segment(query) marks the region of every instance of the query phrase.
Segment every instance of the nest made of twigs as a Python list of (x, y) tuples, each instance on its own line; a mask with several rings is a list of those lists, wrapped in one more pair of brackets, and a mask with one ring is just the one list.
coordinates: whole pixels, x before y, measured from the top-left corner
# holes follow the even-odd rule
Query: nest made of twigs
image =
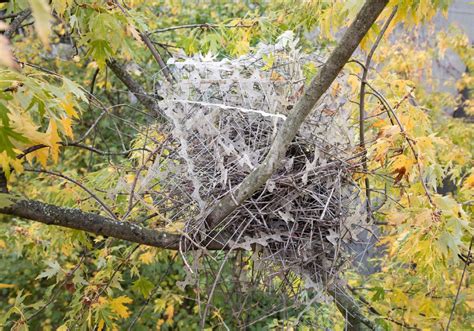
[(174, 84), (163, 84), (155, 88), (163, 99), (158, 103), (168, 122), (154, 127), (163, 138), (156, 141), (155, 156), (152, 163), (140, 178), (140, 190), (152, 191), (154, 208), (162, 213), (167, 224), (185, 221), (181, 230), (190, 241), (183, 244), (183, 252), (190, 247), (205, 249), (205, 242), (226, 238), (222, 244), (232, 249), (247, 249), (257, 255), (260, 268), (267, 271), (268, 276), (289, 271), (301, 275), (309, 275), (311, 282), (327, 281), (336, 274), (342, 263), (346, 244), (357, 235), (358, 223), (364, 218), (359, 215), (358, 191), (352, 180), (354, 160), (350, 115), (344, 107), (347, 101), (344, 97), (348, 89), (344, 76), (337, 78), (337, 89), (326, 93), (304, 123), (288, 150), (280, 168), (263, 187), (227, 218), (210, 234), (202, 222), (217, 200), (234, 188), (264, 159), (279, 128), (301, 94), (305, 80), (303, 67), (308, 63), (318, 64), (317, 56), (302, 54), (292, 36), (283, 35), (274, 46), (260, 45), (255, 53), (233, 60), (199, 56), (170, 61), (168, 65), (176, 80)]

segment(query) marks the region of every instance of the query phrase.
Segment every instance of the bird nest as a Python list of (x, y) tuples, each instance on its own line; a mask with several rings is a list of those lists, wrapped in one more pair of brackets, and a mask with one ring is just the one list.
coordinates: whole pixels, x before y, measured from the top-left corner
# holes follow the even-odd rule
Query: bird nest
[[(151, 192), (153, 202), (146, 205), (159, 213), (165, 225), (183, 233), (182, 253), (203, 254), (208, 243), (218, 241), (230, 251), (248, 250), (255, 264), (269, 279), (277, 276), (286, 280), (289, 273), (305, 278), (313, 285), (326, 282), (337, 273), (344, 261), (345, 247), (357, 235), (361, 218), (358, 191), (352, 180), (352, 175), (357, 159), (353, 152), (350, 113), (345, 107), (349, 91), (345, 75), (341, 75), (307, 118), (289, 147), (281, 166), (261, 189), (211, 231), (204, 225), (204, 219), (219, 199), (239, 185), (265, 158), (276, 134), (302, 93), (307, 71), (317, 68), (320, 62), (317, 55), (307, 55), (302, 53), (291, 33), (284, 33), (274, 45), (260, 45), (253, 54), (231, 60), (205, 56), (186, 57), (170, 60), (168, 65), (177, 83), (156, 85), (156, 92), (164, 99), (158, 103), (168, 121), (154, 127), (154, 133), (147, 138), (154, 141), (154, 156), (150, 158), (151, 164), (139, 179), (141, 191)], [(196, 259), (187, 265), (192, 269), (199, 269)], [(228, 253), (222, 259), (228, 259)]]

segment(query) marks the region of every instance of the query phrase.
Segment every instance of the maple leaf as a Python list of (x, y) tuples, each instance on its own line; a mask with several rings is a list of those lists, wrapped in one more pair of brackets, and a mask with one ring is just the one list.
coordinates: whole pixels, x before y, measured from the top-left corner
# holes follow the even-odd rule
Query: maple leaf
[(133, 300), (126, 296), (121, 296), (114, 299), (110, 300), (110, 308), (122, 318), (127, 318), (131, 315), (130, 314), (128, 307), (123, 304), (128, 304), (133, 302)]
[(144, 264), (151, 264), (153, 261), (154, 257), (154, 253), (150, 251), (149, 251), (140, 255), (139, 260)]
[(59, 144), (58, 144), (61, 140), (58, 133), (57, 129), (57, 125), (55, 121), (51, 118), (47, 132), (48, 136), (48, 146), (50, 146), (51, 155), (55, 164), (56, 163), (58, 162), (59, 154)]
[(401, 179), (405, 176), (406, 172), (406, 168), (403, 166), (402, 167), (395, 169), (392, 173), (397, 175), (394, 180), (395, 185), (396, 184), (401, 181)]
[(67, 115), (70, 117), (79, 118), (79, 116), (77, 112), (75, 111), (73, 102), (71, 94), (68, 94), (65, 99), (65, 100), (60, 103), (60, 106), (65, 110)]
[(74, 139), (74, 135), (72, 129), (72, 121), (70, 117), (62, 117), (60, 121), (62, 125), (64, 133), (65, 134), (72, 139)]
[(474, 170), (465, 180), (463, 185), (463, 189), (467, 189), (474, 188)]
[(390, 168), (394, 171), (392, 173), (397, 175), (395, 179), (395, 183), (397, 183), (401, 181), (401, 180), (404, 176), (409, 174), (413, 166), (414, 162), (413, 160), (406, 156), (407, 155), (402, 154), (395, 158)]
[(58, 262), (56, 261), (49, 261), (51, 262), (47, 262), (48, 268), (41, 273), (35, 278), (37, 279), (46, 278), (48, 279), (59, 273), (61, 270), (61, 268)]

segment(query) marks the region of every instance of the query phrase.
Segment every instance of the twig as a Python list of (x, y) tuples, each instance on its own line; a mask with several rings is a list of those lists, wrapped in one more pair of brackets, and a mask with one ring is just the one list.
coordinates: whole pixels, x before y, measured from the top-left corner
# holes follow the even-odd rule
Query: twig
[(45, 170), (31, 169), (26, 168), (25, 171), (29, 172), (42, 173), (48, 174), (51, 175), (62, 178), (73, 183), (78, 186), (85, 191), (95, 200), (102, 206), (113, 219), (118, 221), (117, 217), (109, 207), (99, 198), (91, 191), (86, 187), (74, 179), (60, 173), (53, 172)]
[[(151, 41), (147, 33), (146, 32), (144, 33), (137, 30), (138, 32), (143, 41), (152, 54), (152, 55), (158, 63), (162, 70), (164, 74), (166, 79), (171, 83), (173, 83), (174, 79), (169, 69), (163, 60), (161, 56)], [(114, 0), (115, 5), (122, 11), (124, 15), (128, 16), (129, 14), (126, 8), (125, 8), (116, 0)]]
[(3, 15), (5, 16), (0, 16), (0, 20), (4, 20), (17, 17), (20, 14), (18, 13), (12, 13), (14, 14)]
[(209, 23), (191, 24), (176, 26), (169, 27), (165, 28), (157, 29), (147, 33), (147, 34), (151, 34), (160, 33), (171, 31), (183, 29), (192, 29), (199, 28), (203, 29), (218, 28), (222, 27), (227, 28), (250, 28), (254, 27), (257, 23), (256, 22), (253, 24), (249, 25), (245, 25), (240, 23), (236, 24), (232, 24), (222, 25)]
[[(366, 115), (365, 110), (365, 96), (367, 79), (370, 66), (372, 58), (377, 48), (381, 41), (384, 34), (388, 28), (397, 11), (398, 7), (399, 6), (395, 6), (384, 24), (384, 25), (372, 47), (369, 52), (364, 66), (363, 67), (363, 71), (360, 88), (359, 115), (359, 132), (360, 146), (364, 153), (362, 157), (362, 166), (364, 171), (368, 172), (367, 158), (367, 154), (365, 140), (365, 119)], [(368, 214), (367, 216), (370, 220), (372, 216), (372, 211), (370, 191), (370, 182), (368, 176), (365, 176), (365, 187), (367, 210)]]
[(366, 82), (366, 85), (371, 88), (374, 93), (382, 100), (388, 109), (395, 119), (400, 129), (401, 133), (407, 142), (415, 158), (417, 166), (420, 176), (420, 180), (431, 207), (435, 207), (434, 202), (423, 178), (423, 173), (419, 159), (418, 153), (416, 151), (411, 140), (408, 136), (405, 130), (403, 125), (396, 114), (394, 109), (383, 95), (370, 85), (370, 83)]
[(471, 251), (473, 243), (473, 238), (471, 238), (469, 249), (467, 254), (468, 258), (465, 262), (463, 270), (460, 281), (459, 282), (456, 295), (453, 304), (450, 314), (450, 316), (446, 327), (446, 331), (448, 331), (452, 320), (454, 316), (455, 307), (456, 307), (460, 292), (463, 281), (469, 262), (471, 254)]

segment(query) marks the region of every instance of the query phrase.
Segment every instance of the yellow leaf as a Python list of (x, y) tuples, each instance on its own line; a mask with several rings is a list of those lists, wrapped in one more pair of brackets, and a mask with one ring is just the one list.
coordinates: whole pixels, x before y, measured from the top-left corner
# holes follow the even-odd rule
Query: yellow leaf
[(135, 27), (136, 26), (131, 25), (127, 25), (127, 30), (139, 43), (143, 44), (143, 41), (139, 33)]
[(162, 325), (166, 322), (165, 321), (164, 319), (159, 319), (156, 324), (156, 328), (157, 330), (161, 330)]
[(5, 241), (1, 240), (0, 241), (0, 249), (2, 249), (6, 248), (6, 244)]
[(133, 300), (126, 296), (120, 296), (120, 297), (113, 299), (110, 301), (110, 305), (111, 309), (121, 317), (123, 318), (127, 318), (131, 315), (128, 309), (124, 304), (127, 304), (132, 303)]
[(153, 252), (149, 251), (140, 255), (139, 260), (144, 264), (151, 264), (153, 262), (154, 256)]
[(14, 108), (9, 112), (8, 117), (11, 122), (11, 126), (14, 130), (22, 135), (34, 144), (47, 144), (47, 135), (43, 133), (38, 131), (38, 127), (26, 113), (23, 113)]
[(2, 169), (5, 174), (7, 179), (9, 179), (11, 168), (12, 167), (20, 174), (23, 170), (23, 166), (21, 162), (22, 161), (15, 158), (13, 158), (9, 157), (6, 151), (2, 151), (4, 152), (0, 152), (0, 169)]
[(59, 144), (57, 144), (61, 141), (57, 131), (57, 126), (56, 122), (52, 119), (51, 118), (47, 132), (48, 136), (48, 146), (50, 146), (51, 155), (55, 164), (56, 163), (58, 162), (59, 152)]
[(43, 168), (46, 168), (47, 166), (47, 161), (49, 153), (47, 148), (42, 148), (30, 153), (26, 156), (28, 161), (31, 165), (32, 160), (36, 157), (38, 161), (39, 161)]
[(52, 6), (59, 15), (59, 16), (63, 16), (68, 6), (72, 4), (72, 0), (52, 0), (51, 5), (52, 3)]
[(55, 330), (58, 331), (68, 331), (68, 328), (66, 324), (64, 324), (60, 326)]
[(74, 110), (74, 104), (73, 104), (71, 95), (69, 94), (64, 101), (60, 104), (61, 106), (66, 112), (69, 117), (79, 118), (79, 117), (78, 113)]
[(403, 154), (398, 156), (394, 159), (394, 160), (391, 165), (391, 170), (394, 172), (398, 173), (399, 179), (397, 176), (397, 182), (401, 180), (402, 177), (409, 174), (414, 164), (414, 160), (410, 158)]
[(388, 214), (387, 217), (391, 225), (395, 225), (398, 226), (405, 222), (407, 218), (408, 215), (404, 213), (396, 211), (393, 212)]
[(51, 10), (46, 0), (29, 0), (32, 11), (32, 13), (35, 22), (34, 25), (40, 39), (45, 46), (49, 48), (49, 37), (51, 30), (51, 22), (52, 18), (51, 14)]
[(378, 139), (376, 143), (369, 149), (371, 149), (374, 160), (382, 163), (386, 160), (387, 154), (392, 144), (384, 139)]
[(470, 175), (466, 178), (463, 185), (463, 189), (467, 189), (474, 188), (474, 171), (472, 171)]
[(172, 321), (174, 314), (174, 305), (170, 304), (166, 307), (165, 314), (167, 317), (167, 321), (168, 323), (172, 322)]
[(105, 325), (105, 321), (102, 319), (100, 319), (97, 327), (97, 331), (102, 331)]
[(17, 285), (14, 284), (10, 284), (0, 283), (0, 289), (13, 288)]
[(380, 130), (379, 136), (387, 138), (391, 138), (392, 137), (400, 132), (400, 130), (399, 126), (395, 125), (387, 125)]
[(74, 137), (72, 129), (72, 122), (71, 118), (67, 117), (63, 117), (60, 121), (63, 127), (63, 130), (66, 135), (72, 139), (74, 139)]

